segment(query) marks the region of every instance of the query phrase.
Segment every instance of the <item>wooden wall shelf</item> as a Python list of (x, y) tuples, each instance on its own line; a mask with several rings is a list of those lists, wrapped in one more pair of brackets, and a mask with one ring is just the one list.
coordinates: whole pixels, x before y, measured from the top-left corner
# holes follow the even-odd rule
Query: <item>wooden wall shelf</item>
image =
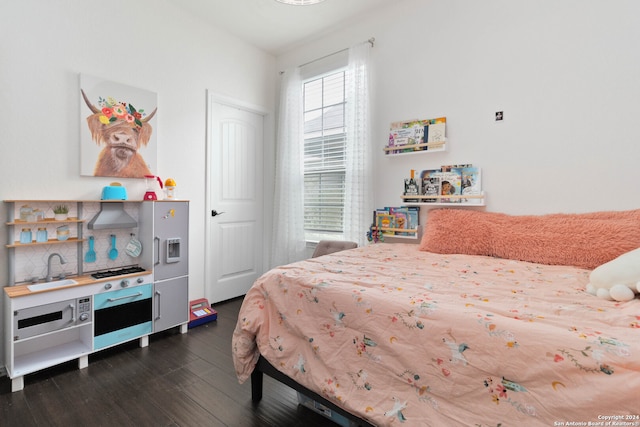
[(392, 156), (409, 155), (423, 153), (430, 153), (446, 151), (446, 141), (440, 141), (434, 142), (417, 144), (413, 144), (394, 146), (385, 146), (383, 150), (387, 156)]
[(42, 245), (68, 244), (69, 243), (81, 243), (87, 240), (85, 239), (81, 239), (73, 237), (66, 240), (50, 239), (48, 241), (38, 242), (34, 241), (30, 243), (21, 243), (17, 240), (15, 243), (4, 245), (8, 248), (14, 248), (31, 246)]
[[(406, 205), (411, 206), (441, 206), (458, 207), (465, 206), (463, 207), (485, 206), (485, 199), (486, 195), (483, 191), (482, 194), (474, 195), (449, 195), (445, 196), (441, 195), (436, 196), (432, 195), (427, 196), (423, 195), (417, 196), (408, 196), (402, 195), (401, 197)], [(429, 202), (425, 200), (431, 200), (436, 198), (436, 201)], [(406, 199), (413, 200), (419, 200), (417, 201), (409, 201)], [(445, 200), (453, 200), (451, 201), (443, 201)]]
[[(413, 240), (418, 239), (420, 230), (419, 228), (411, 229), (399, 228), (377, 227), (372, 227), (372, 230), (377, 230), (381, 232), (385, 238), (389, 238), (408, 239)], [(393, 232), (394, 234), (388, 234), (384, 234), (384, 232)], [(396, 234), (394, 233), (409, 233), (405, 235), (400, 234)]]

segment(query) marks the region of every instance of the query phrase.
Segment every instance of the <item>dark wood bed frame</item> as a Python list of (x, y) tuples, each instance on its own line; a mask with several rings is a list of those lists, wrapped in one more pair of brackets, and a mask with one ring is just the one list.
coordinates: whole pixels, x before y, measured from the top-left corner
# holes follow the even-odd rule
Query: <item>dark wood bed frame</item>
[(275, 379), (341, 415), (360, 426), (367, 427), (375, 427), (372, 424), (346, 411), (320, 395), (303, 386), (288, 376), (280, 372), (274, 367), (264, 358), (261, 355), (251, 376), (252, 402), (258, 402), (262, 399), (263, 391), (263, 374), (266, 374)]

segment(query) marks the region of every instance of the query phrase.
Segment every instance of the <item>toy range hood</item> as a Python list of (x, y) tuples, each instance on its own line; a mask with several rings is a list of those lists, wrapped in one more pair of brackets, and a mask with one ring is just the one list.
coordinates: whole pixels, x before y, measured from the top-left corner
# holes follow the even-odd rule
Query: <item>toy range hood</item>
[(138, 226), (137, 221), (128, 214), (124, 209), (124, 203), (120, 202), (101, 202), (101, 210), (88, 222), (88, 229), (100, 230), (105, 229), (130, 228), (134, 228)]

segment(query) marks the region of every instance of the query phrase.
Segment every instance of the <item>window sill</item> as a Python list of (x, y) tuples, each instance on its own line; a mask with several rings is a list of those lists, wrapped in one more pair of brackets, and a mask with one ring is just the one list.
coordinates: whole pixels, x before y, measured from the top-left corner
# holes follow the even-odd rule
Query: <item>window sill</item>
[(314, 247), (319, 241), (324, 240), (344, 240), (344, 235), (341, 233), (320, 233), (316, 232), (312, 233), (308, 232), (305, 235), (305, 240), (307, 244), (307, 247)]

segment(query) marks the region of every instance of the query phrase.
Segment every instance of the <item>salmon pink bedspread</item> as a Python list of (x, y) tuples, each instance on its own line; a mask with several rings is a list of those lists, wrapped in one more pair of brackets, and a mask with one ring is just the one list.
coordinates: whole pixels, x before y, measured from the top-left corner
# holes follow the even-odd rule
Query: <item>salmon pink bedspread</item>
[(601, 300), (584, 292), (590, 270), (564, 266), (553, 266), (480, 256), (435, 254), (418, 250), (417, 245), (380, 243), (275, 268), (258, 279), (244, 299), (233, 339), (233, 355), (238, 378), (242, 383), (249, 377), (260, 353), (281, 372), (354, 414), (376, 425), (445, 426), (526, 426), (601, 425), (640, 425), (640, 299), (619, 303)]

